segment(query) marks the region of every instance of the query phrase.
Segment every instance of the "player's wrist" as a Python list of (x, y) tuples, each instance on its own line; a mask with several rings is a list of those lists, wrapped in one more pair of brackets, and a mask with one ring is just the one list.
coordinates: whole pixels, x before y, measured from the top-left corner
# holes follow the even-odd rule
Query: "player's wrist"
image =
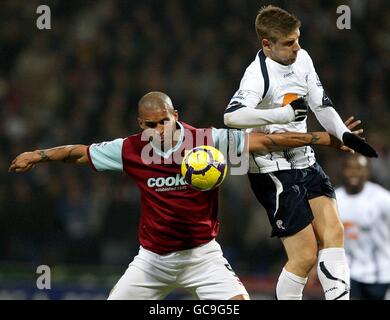
[(293, 107), (289, 104), (287, 106), (282, 108), (284, 110), (285, 114), (285, 119), (284, 123), (288, 123), (296, 121), (295, 120), (295, 111)]
[(294, 121), (302, 121), (306, 119), (307, 118), (308, 108), (308, 104), (304, 97), (300, 97), (300, 98), (294, 100), (289, 103), (289, 104), (292, 108), (294, 112)]
[(47, 157), (46, 153), (42, 150), (36, 150), (32, 152), (31, 162), (35, 164), (41, 162), (47, 161)]
[(310, 135), (310, 144), (313, 145), (330, 146), (331, 144), (331, 139), (330, 135), (326, 132), (311, 132)]

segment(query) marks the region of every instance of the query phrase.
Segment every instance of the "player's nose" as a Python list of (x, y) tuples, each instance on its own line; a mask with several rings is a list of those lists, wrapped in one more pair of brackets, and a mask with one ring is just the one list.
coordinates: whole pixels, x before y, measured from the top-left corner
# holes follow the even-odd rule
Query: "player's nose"
[(164, 132), (164, 126), (160, 124), (159, 123), (155, 129), (155, 131), (158, 135), (163, 136)]

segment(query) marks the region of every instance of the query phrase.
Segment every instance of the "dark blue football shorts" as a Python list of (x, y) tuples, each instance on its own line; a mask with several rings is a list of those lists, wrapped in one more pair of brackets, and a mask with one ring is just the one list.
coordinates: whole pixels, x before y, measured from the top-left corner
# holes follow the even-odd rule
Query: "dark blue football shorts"
[(295, 234), (310, 224), (314, 218), (308, 200), (321, 196), (325, 196), (336, 199), (334, 189), (329, 178), (320, 166), (316, 163), (310, 167), (305, 169), (297, 169), (285, 170), (262, 174), (248, 174), (252, 190), (255, 194), (259, 202), (263, 205), (267, 212), (272, 228), (271, 238), (272, 236), (284, 237)]

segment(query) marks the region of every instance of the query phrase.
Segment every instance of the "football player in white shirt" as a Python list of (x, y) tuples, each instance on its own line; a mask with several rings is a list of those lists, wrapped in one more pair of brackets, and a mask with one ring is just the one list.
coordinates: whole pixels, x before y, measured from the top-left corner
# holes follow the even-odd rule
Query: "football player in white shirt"
[(367, 158), (359, 155), (351, 155), (345, 159), (343, 167), (343, 186), (336, 189), (337, 201), (341, 219), (345, 229), (345, 247), (350, 269), (351, 281), (351, 299), (380, 300), (385, 299), (386, 293), (390, 287), (390, 192), (378, 184), (368, 181), (369, 173)]
[[(302, 299), (302, 294), (309, 272), (318, 260), (318, 274), (326, 299), (349, 299), (349, 271), (345, 256), (343, 228), (337, 209), (334, 190), (328, 177), (316, 162), (313, 149), (308, 147), (286, 149), (280, 152), (268, 152), (254, 153), (250, 160), (249, 177), (252, 189), (260, 203), (265, 207), (272, 227), (272, 236), (277, 236), (281, 239), (287, 254), (288, 260), (282, 271), (277, 283), (276, 299)], [(280, 8), (270, 5), (261, 9), (256, 18), (256, 31), (262, 48), (257, 54), (255, 59), (247, 68), (237, 91), (229, 103), (224, 116), (225, 125), (237, 128), (249, 128), (251, 132), (275, 133), (280, 132), (307, 132), (305, 111), (308, 105), (323, 127), (350, 148), (369, 157), (377, 157), (376, 151), (361, 138), (353, 133), (346, 127), (333, 107), (331, 100), (326, 96), (309, 54), (299, 46), (300, 21), (293, 15)]]

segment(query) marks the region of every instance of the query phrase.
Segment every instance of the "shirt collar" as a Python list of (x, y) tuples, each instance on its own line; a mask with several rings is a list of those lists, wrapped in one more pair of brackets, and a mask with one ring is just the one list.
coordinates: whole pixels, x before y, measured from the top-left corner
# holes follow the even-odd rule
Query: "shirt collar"
[(166, 151), (162, 151), (161, 149), (154, 145), (152, 140), (150, 143), (152, 147), (158, 155), (163, 156), (161, 157), (167, 158), (173, 153), (179, 149), (183, 141), (184, 133), (184, 128), (182, 124), (180, 122), (176, 121), (176, 126), (178, 127), (179, 131), (179, 135), (178, 140), (175, 146), (172, 148)]

